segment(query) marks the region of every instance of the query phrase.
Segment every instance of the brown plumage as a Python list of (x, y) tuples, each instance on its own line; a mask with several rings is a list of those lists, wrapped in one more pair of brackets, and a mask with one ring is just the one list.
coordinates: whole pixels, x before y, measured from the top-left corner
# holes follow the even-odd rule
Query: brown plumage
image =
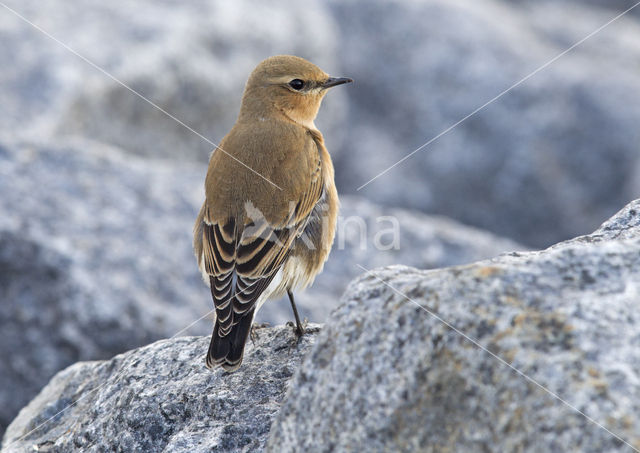
[(298, 335), (303, 333), (291, 291), (308, 286), (322, 269), (333, 243), (338, 207), (338, 199), (334, 181), (334, 169), (322, 135), (315, 126), (314, 121), (324, 95), (330, 87), (352, 81), (345, 78), (333, 78), (308, 61), (295, 56), (275, 56), (262, 61), (251, 74), (245, 88), (238, 120), (211, 157), (205, 182), (205, 200), (194, 226), (194, 249), (202, 274), (210, 288), (216, 310), (216, 320), (206, 361), (209, 368), (219, 365), (231, 372), (240, 366), (246, 341), (256, 312), (267, 298), (280, 296), (287, 292), (295, 315)]

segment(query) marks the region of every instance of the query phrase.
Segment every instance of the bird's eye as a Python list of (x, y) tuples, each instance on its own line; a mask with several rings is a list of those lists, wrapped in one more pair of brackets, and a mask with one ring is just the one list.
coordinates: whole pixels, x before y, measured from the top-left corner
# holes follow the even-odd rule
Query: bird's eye
[(301, 90), (304, 86), (304, 81), (300, 79), (294, 79), (289, 82), (289, 86), (294, 89), (297, 90)]

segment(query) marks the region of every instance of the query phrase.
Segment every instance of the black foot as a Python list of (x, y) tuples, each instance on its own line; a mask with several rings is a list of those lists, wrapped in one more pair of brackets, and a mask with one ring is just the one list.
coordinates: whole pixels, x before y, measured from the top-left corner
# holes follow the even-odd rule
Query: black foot
[(295, 322), (291, 321), (287, 321), (287, 327), (291, 327), (291, 329), (296, 338), (296, 344), (304, 334), (307, 333), (307, 325), (308, 323), (306, 317), (304, 321), (298, 325)]
[(292, 345), (297, 345), (302, 337), (307, 333), (308, 320), (305, 318), (303, 322), (299, 325), (295, 323), (290, 321), (285, 324), (292, 328), (295, 338)]
[(308, 324), (308, 320), (305, 318), (301, 324), (296, 324), (294, 331), (297, 337), (299, 337), (303, 336), (306, 332), (306, 328)]

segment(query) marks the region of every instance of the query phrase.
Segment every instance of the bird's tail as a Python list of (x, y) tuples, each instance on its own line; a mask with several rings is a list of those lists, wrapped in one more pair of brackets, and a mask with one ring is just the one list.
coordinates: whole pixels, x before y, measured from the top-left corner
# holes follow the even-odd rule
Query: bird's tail
[(206, 359), (206, 364), (209, 369), (212, 369), (219, 364), (225, 370), (232, 373), (241, 365), (243, 357), (244, 349), (252, 324), (254, 314), (254, 310), (250, 310), (240, 318), (239, 322), (233, 326), (227, 335), (221, 336), (219, 332), (219, 322), (216, 320), (209, 348)]

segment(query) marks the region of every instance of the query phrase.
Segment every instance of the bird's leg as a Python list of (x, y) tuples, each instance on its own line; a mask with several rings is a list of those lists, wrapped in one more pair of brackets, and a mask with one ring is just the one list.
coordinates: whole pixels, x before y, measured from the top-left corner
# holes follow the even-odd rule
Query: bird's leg
[(295, 332), (298, 337), (304, 335), (305, 331), (305, 330), (300, 320), (293, 296), (293, 293), (288, 288), (287, 292), (292, 308), (294, 315), (296, 323), (296, 328)]

